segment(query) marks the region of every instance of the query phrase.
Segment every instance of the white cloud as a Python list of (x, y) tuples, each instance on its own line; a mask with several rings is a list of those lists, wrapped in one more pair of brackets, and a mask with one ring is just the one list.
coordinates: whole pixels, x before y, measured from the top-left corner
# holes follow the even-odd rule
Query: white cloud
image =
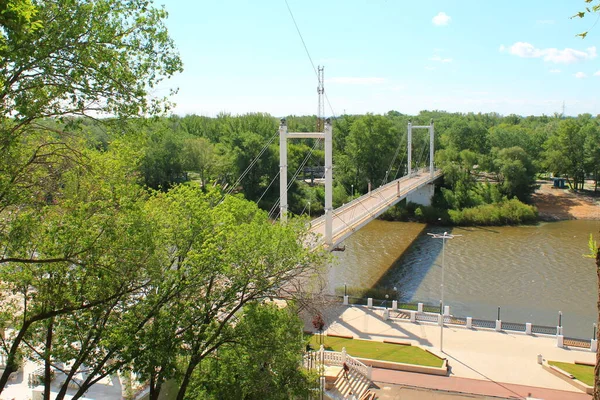
[(550, 69), (549, 72), (554, 74), (559, 73), (562, 71), (559, 69)]
[(380, 84), (386, 81), (384, 78), (376, 77), (334, 77), (324, 80), (328, 83), (347, 84), (365, 85), (370, 84)]
[(444, 12), (439, 12), (437, 15), (432, 18), (432, 22), (434, 25), (441, 26), (447, 26), (451, 19), (451, 17), (449, 16)]
[(600, 76), (600, 70), (596, 72), (592, 75), (596, 76)]
[(448, 63), (452, 62), (452, 59), (450, 58), (443, 58), (438, 55), (435, 55), (429, 59), (432, 61), (434, 61), (444, 63)]
[(500, 52), (504, 52), (506, 49), (507, 48), (503, 45), (500, 45), (499, 50)]
[(583, 72), (577, 72), (574, 76), (579, 79), (582, 79), (587, 77), (587, 75)]
[[(570, 48), (566, 48), (562, 50), (555, 48), (540, 49), (527, 42), (517, 42), (509, 48), (509, 52), (514, 55), (524, 58), (543, 58), (544, 61), (555, 63), (562, 63), (569, 64), (581, 61), (589, 60), (595, 58), (597, 55), (596, 47), (594, 46), (588, 48), (584, 51)], [(501, 45), (501, 49), (505, 48)]]

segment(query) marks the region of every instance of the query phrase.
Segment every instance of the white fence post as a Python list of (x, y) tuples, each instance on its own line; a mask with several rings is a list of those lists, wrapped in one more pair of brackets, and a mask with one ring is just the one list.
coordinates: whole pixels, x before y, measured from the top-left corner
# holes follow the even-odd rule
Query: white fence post
[(342, 349), (342, 364), (346, 363), (346, 359), (347, 355), (346, 349), (344, 346)]
[(343, 300), (343, 305), (349, 305), (349, 297), (348, 295), (344, 295)]
[(412, 322), (416, 322), (416, 316), (417, 312), (411, 310), (410, 313), (410, 321)]
[(372, 380), (372, 367), (370, 366), (368, 366), (367, 371), (367, 378), (370, 380)]
[(450, 314), (450, 306), (444, 306), (444, 316), (449, 316)]
[(497, 331), (501, 331), (502, 329), (502, 321), (500, 320), (496, 320), (495, 329)]
[(372, 308), (373, 306), (373, 299), (371, 298), (366, 299), (368, 300), (367, 303), (368, 308)]
[(525, 324), (525, 332), (527, 335), (531, 335), (532, 333), (532, 323), (529, 323), (529, 322)]
[(562, 335), (557, 335), (557, 347), (562, 348), (564, 347), (564, 336)]
[(398, 304), (397, 300), (393, 300), (392, 303), (392, 308), (393, 310), (397, 310), (398, 308)]
[(383, 315), (383, 319), (385, 320), (389, 320), (390, 318), (389, 309), (385, 308), (387, 309), (384, 309)]
[(591, 353), (592, 352), (596, 352), (598, 347), (598, 344), (596, 339), (591, 339), (590, 346)]
[(423, 313), (423, 303), (418, 303), (418, 310), (417, 308), (418, 313)]
[(466, 320), (466, 328), (471, 329), (472, 327), (472, 317), (467, 317)]

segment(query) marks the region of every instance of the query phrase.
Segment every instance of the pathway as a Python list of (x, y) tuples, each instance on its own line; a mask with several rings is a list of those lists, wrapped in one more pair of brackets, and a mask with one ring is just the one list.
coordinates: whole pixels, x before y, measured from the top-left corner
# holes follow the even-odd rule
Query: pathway
[[(544, 370), (537, 362), (537, 355), (542, 354), (545, 359), (569, 362), (577, 360), (595, 362), (595, 354), (588, 350), (570, 349), (563, 349), (556, 347), (556, 337), (532, 336), (510, 332), (496, 332), (492, 330), (473, 330), (462, 328), (445, 326), (444, 331), (443, 356), (448, 358), (451, 369), (450, 378), (446, 377), (437, 378), (434, 383), (446, 382), (452, 387), (454, 378), (462, 378), (489, 383), (494, 386), (483, 386), (486, 390), (495, 387), (519, 385), (578, 393), (582, 393), (564, 381)], [(440, 327), (436, 325), (406, 321), (384, 321), (382, 317), (383, 310), (335, 305), (325, 311), (326, 332), (353, 336), (357, 338), (378, 340), (397, 339), (410, 342), (439, 354), (440, 338)], [(406, 383), (403, 379), (414, 382), (415, 379), (427, 379), (418, 374), (398, 375), (378, 372), (374, 380), (397, 379), (397, 383)], [(520, 396), (527, 395), (527, 389), (519, 390), (514, 389)], [(310, 328), (310, 319), (307, 318), (306, 329)], [(583, 395), (584, 399), (590, 397)]]

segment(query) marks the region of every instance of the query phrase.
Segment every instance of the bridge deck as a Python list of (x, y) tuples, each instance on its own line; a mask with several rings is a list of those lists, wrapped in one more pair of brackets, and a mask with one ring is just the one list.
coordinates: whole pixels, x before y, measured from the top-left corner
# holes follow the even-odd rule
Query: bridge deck
[[(380, 187), (338, 208), (333, 211), (333, 249), (357, 230), (380, 215), (386, 210), (404, 198), (409, 194), (427, 184), (431, 183), (443, 174), (440, 170), (435, 170), (432, 178), (428, 169), (422, 169)], [(313, 246), (318, 246), (324, 243), (325, 227), (325, 218), (322, 216), (312, 221), (310, 231), (317, 236)]]

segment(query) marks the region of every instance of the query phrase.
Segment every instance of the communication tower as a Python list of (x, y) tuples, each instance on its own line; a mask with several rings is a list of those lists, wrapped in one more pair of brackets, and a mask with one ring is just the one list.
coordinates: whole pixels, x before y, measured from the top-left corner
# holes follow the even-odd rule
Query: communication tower
[(318, 95), (318, 104), (317, 121), (316, 132), (324, 132), (324, 110), (325, 106), (324, 101), (324, 67), (318, 65), (318, 85), (317, 89)]

